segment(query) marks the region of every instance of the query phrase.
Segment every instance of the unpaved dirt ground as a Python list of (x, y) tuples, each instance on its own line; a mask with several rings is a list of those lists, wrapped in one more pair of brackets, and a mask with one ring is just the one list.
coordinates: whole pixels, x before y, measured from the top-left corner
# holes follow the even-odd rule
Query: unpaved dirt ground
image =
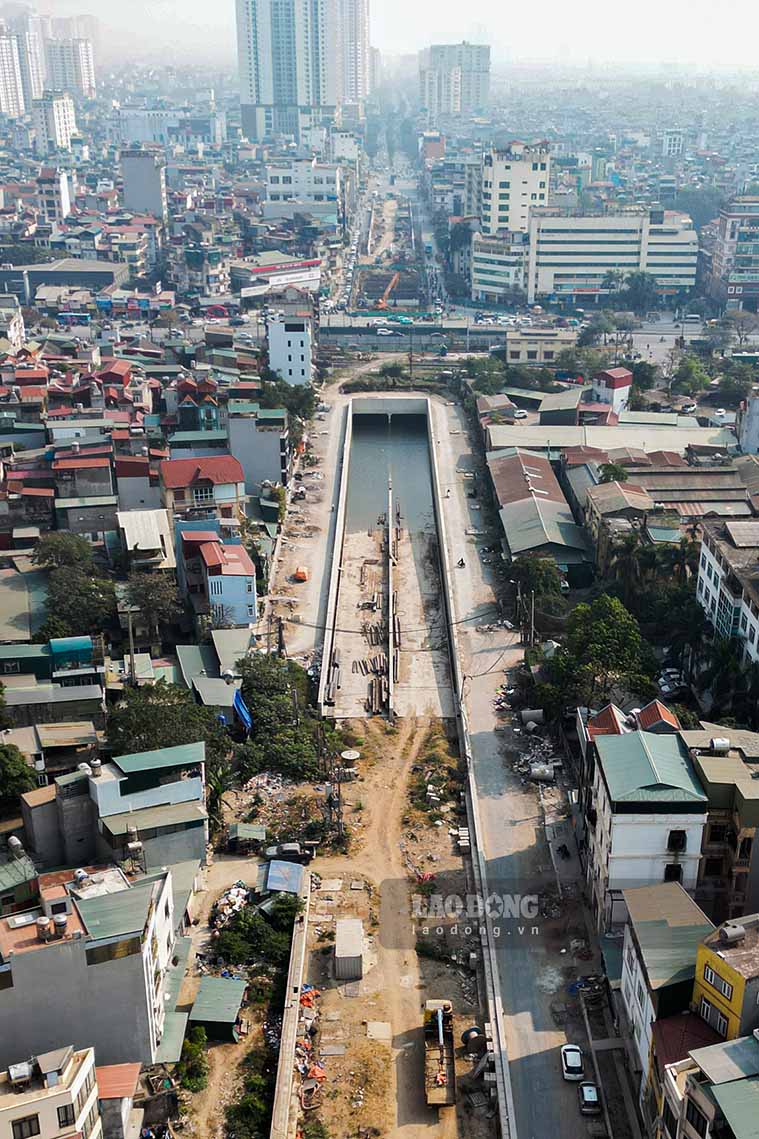
[[(422, 1013), (425, 1000), (445, 996), (454, 1002), (457, 1041), (463, 1028), (479, 1022), (473, 976), (448, 962), (416, 954), (417, 933), (411, 915), (411, 895), (418, 889), (408, 867), (423, 868), (445, 884), (445, 892), (465, 891), (461, 858), (454, 852), (446, 824), (435, 826), (431, 816), (408, 801), (409, 781), (415, 767), (424, 768), (424, 756), (430, 740), (430, 719), (401, 720), (394, 731), (378, 720), (352, 725), (366, 734), (361, 750), (363, 780), (346, 788), (346, 822), (353, 831), (349, 855), (320, 858), (312, 865), (324, 883), (312, 899), (307, 980), (321, 989), (320, 1016), (321, 1050), (331, 1044), (345, 1047), (345, 1055), (324, 1057), (327, 1075), (319, 1115), (334, 1139), (356, 1134), (361, 1127), (376, 1127), (383, 1135), (419, 1139), (433, 1127), (445, 1139), (461, 1134), (478, 1138), (491, 1134), (488, 1119), (475, 1115), (460, 1088), (457, 1107), (436, 1112), (424, 1103)], [(335, 981), (332, 952), (335, 922), (338, 916), (361, 917), (364, 928), (364, 979), (353, 985)], [(368, 1039), (367, 1031), (387, 1036), (385, 1040)], [(459, 1075), (465, 1075), (469, 1067), (462, 1059)]]

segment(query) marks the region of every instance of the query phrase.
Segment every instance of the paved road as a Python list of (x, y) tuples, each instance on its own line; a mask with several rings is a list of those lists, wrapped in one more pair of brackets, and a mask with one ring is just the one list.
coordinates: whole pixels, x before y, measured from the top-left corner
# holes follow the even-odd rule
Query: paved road
[[(460, 643), (467, 677), (464, 694), (470, 721), (473, 760), (478, 790), (489, 885), (496, 892), (529, 893), (555, 880), (536, 785), (525, 783), (505, 764), (492, 702), (504, 679), (504, 670), (516, 664), (524, 654), (515, 635), (503, 629), (494, 634), (477, 634), (474, 625), (493, 616), (493, 563), (484, 565), (477, 553), (477, 539), (466, 531), (482, 529), (481, 512), (466, 492), (471, 483), (462, 476), (473, 467), (464, 418), (459, 408), (435, 401), (436, 441), (442, 481), (452, 490), (447, 506), (449, 551), (453, 564), (463, 555), (467, 565), (454, 579), (454, 608), (459, 624)], [(556, 1025), (550, 1003), (565, 999), (565, 968), (572, 960), (559, 952), (566, 945), (549, 934), (538, 921), (539, 935), (504, 934), (498, 954), (500, 985), (516, 1115), (517, 1139), (575, 1139), (585, 1131), (577, 1108), (576, 1089), (561, 1079), (558, 1048), (568, 1040), (564, 1029)], [(585, 1043), (576, 1030), (570, 1035), (574, 1042)]]

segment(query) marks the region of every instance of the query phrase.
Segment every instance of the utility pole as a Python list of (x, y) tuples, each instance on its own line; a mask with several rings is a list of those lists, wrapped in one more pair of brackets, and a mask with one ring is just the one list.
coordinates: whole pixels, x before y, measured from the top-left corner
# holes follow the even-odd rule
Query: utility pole
[(128, 622), (128, 630), (130, 661), (130, 682), (133, 686), (136, 685), (136, 672), (135, 653), (132, 610), (131, 605), (127, 612)]
[(409, 363), (410, 379), (413, 380), (413, 325), (411, 325), (409, 329)]
[(284, 634), (284, 619), (280, 614), (277, 618), (278, 629), (277, 648), (278, 657), (282, 658), (286, 658), (287, 656)]
[(534, 647), (535, 641), (535, 593), (533, 589), (531, 592), (531, 605), (530, 628), (530, 645)]

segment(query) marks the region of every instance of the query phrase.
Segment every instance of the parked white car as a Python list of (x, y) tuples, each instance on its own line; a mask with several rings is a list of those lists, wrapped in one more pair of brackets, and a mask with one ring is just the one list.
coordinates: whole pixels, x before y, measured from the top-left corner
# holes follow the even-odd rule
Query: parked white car
[(568, 1081), (578, 1082), (583, 1080), (584, 1076), (584, 1057), (582, 1049), (579, 1046), (571, 1044), (567, 1044), (561, 1047), (561, 1065), (563, 1078)]

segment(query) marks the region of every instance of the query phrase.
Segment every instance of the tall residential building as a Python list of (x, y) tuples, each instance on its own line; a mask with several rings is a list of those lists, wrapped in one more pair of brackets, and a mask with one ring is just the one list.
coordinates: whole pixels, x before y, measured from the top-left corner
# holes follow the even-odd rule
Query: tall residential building
[(17, 41), (22, 86), (26, 110), (30, 109), (34, 100), (41, 97), (44, 87), (46, 71), (44, 43), (47, 29), (47, 24), (44, 18), (27, 9), (8, 19), (7, 23), (10, 30), (15, 36)]
[(24, 114), (26, 108), (24, 98), (22, 77), (17, 37), (4, 31), (0, 31), (0, 113), (12, 117), (19, 117)]
[(609, 274), (644, 271), (655, 277), (660, 295), (670, 296), (695, 287), (698, 256), (698, 235), (688, 215), (660, 210), (632, 209), (626, 213), (577, 216), (563, 216), (540, 212), (533, 214), (530, 223), (530, 245), (527, 287), (529, 304), (541, 296), (594, 299), (610, 291)]
[(529, 145), (519, 142), (511, 142), (507, 149), (492, 149), (483, 153), (481, 169), (481, 230), (484, 235), (494, 236), (501, 231), (528, 232), (531, 210), (547, 205), (550, 179), (550, 149), (547, 143)]
[(162, 150), (135, 147), (121, 150), (121, 160), (123, 183), (123, 203), (126, 208), (137, 213), (148, 213), (166, 223), (168, 217), (168, 207), (166, 185), (165, 160)]
[(89, 39), (76, 38), (64, 40), (48, 40), (46, 44), (46, 60), (48, 84), (51, 88), (64, 90), (88, 98), (94, 97), (96, 88), (93, 47)]
[(35, 150), (38, 155), (44, 156), (59, 150), (71, 151), (71, 140), (77, 129), (73, 101), (68, 93), (57, 91), (45, 91), (41, 99), (34, 101), (32, 110), (35, 139)]
[(71, 194), (68, 175), (65, 171), (50, 167), (43, 167), (40, 171), (36, 180), (37, 190), (37, 206), (44, 221), (53, 224), (58, 224), (64, 221), (71, 212)]
[(369, 39), (369, 0), (338, 0), (338, 11), (341, 52), (341, 99), (347, 102), (357, 103), (366, 98), (371, 89), (371, 49)]
[(709, 277), (709, 291), (714, 298), (726, 304), (727, 308), (757, 308), (759, 304), (759, 196), (741, 195), (720, 210), (717, 239), (714, 244)]
[(338, 0), (237, 0), (237, 30), (242, 123), (243, 135), (255, 141), (273, 134), (291, 134), (299, 141), (301, 130), (313, 124), (333, 119), (340, 99), (340, 52), (335, 48), (339, 43)]
[(486, 108), (489, 101), (490, 79), (490, 46), (464, 43), (449, 45), (434, 45), (419, 54), (420, 99), (430, 121), (435, 121), (438, 117), (471, 113)]

